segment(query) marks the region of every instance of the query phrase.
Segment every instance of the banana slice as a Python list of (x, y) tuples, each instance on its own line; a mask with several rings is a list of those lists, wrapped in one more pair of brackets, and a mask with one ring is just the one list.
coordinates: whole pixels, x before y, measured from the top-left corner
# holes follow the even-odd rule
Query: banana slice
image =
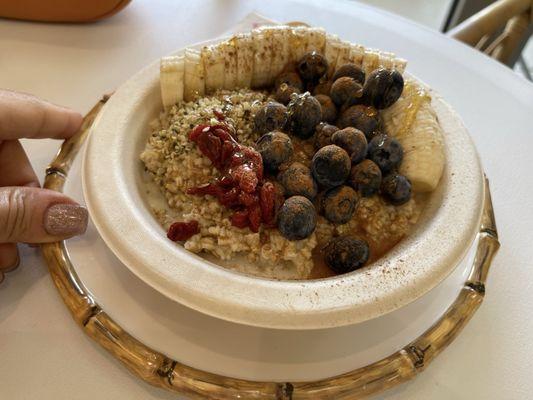
[(290, 46), (289, 48), (290, 32), (291, 28), (287, 26), (282, 25), (280, 26), (267, 26), (259, 28), (261, 30), (268, 36), (268, 40), (270, 40), (271, 46), (271, 54), (270, 75), (269, 84), (272, 84), (277, 76), (283, 71), (290, 60)]
[(224, 60), (224, 82), (222, 87), (225, 89), (235, 89), (237, 82), (238, 69), (237, 64), (237, 51), (234, 44), (230, 39), (219, 44), (219, 48), (221, 53)]
[(163, 57), (160, 62), (160, 81), (161, 95), (164, 108), (168, 109), (177, 103), (183, 101), (184, 89), (184, 74), (185, 64), (184, 59), (186, 58), (182, 55), (180, 56), (175, 56)]
[(364, 48), (364, 54), (362, 64), (362, 68), (366, 76), (367, 76), (373, 71), (378, 68), (380, 64), (380, 60), (379, 53), (377, 50), (369, 48)]
[(381, 113), (385, 131), (390, 135), (397, 138), (402, 145), (404, 152), (404, 157), (399, 172), (410, 179), (414, 192), (428, 192), (433, 190), (437, 187), (444, 169), (445, 161), (443, 133), (431, 104), (431, 98), (425, 89), (412, 80), (407, 80), (402, 95), (398, 101), (390, 107)]
[(402, 58), (395, 58), (393, 62), (393, 67), (403, 74), (406, 68), (407, 64), (407, 60), (406, 60)]
[(379, 52), (379, 66), (383, 67), (387, 69), (391, 69), (395, 66), (394, 65), (395, 54), (390, 52), (380, 51)]
[(320, 54), (324, 54), (326, 38), (325, 30), (323, 28), (311, 27), (306, 29), (307, 42), (306, 49), (306, 53), (310, 52), (315, 51)]
[(307, 51), (308, 40), (307, 27), (298, 26), (291, 29), (291, 34), (289, 40), (290, 49), (292, 62), (297, 62), (305, 55)]
[(328, 68), (327, 77), (330, 78), (332, 77), (337, 67), (336, 63), (340, 47), (341, 41), (337, 35), (332, 35), (328, 34), (326, 38), (325, 48), (324, 55), (328, 63)]
[(201, 51), (201, 56), (205, 69), (205, 90), (207, 94), (211, 94), (224, 86), (225, 71), (224, 70), (225, 62), (223, 54), (219, 45), (213, 45), (211, 46), (204, 46)]
[(350, 42), (345, 41), (341, 41), (337, 58), (336, 63), (337, 68), (343, 65), (343, 64), (350, 63), (351, 61), (351, 56), (350, 58), (352, 46)]
[(362, 69), (365, 52), (365, 47), (359, 44), (353, 44), (351, 45), (350, 54), (350, 61)]
[(253, 70), (251, 86), (253, 88), (261, 88), (267, 86), (270, 82), (271, 79), (270, 66), (272, 62), (272, 44), (271, 35), (260, 29), (254, 29), (252, 32), (252, 36), (254, 49), (253, 64)]
[(184, 92), (183, 96), (185, 101), (190, 101), (199, 96), (203, 96), (205, 93), (205, 70), (199, 51), (192, 49), (185, 49), (184, 66)]
[(242, 88), (250, 88), (252, 83), (254, 60), (254, 49), (253, 40), (251, 34), (237, 34), (229, 42), (233, 42), (237, 53), (237, 72), (236, 86)]

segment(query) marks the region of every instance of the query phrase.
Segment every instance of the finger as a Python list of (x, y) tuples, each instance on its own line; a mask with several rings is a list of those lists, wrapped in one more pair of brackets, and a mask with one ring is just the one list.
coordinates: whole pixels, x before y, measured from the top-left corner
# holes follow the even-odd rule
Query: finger
[(21, 138), (67, 138), (73, 135), (80, 127), (82, 120), (82, 116), (78, 113), (73, 111), (36, 98), (30, 95), (4, 90), (0, 90), (0, 140), (9, 140)]
[(0, 143), (0, 187), (7, 186), (28, 186), (39, 187), (39, 181), (21, 144), (18, 140), (8, 140)]
[(5, 187), (0, 189), (0, 243), (13, 243), (17, 242), (38, 243), (56, 241), (84, 233), (87, 227), (88, 217), (87, 210), (68, 197), (60, 193), (45, 189), (26, 187)]
[(17, 268), (19, 264), (20, 260), (17, 245), (13, 243), (4, 243), (0, 245), (0, 271), (4, 273), (9, 272)]

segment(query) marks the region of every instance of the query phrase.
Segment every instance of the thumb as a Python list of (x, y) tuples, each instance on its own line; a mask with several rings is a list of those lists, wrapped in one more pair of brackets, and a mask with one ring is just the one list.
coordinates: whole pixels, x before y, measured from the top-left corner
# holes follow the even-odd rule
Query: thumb
[(2, 187), (0, 191), (0, 243), (24, 242), (31, 243), (39, 243), (56, 241), (84, 233), (86, 229), (88, 220), (88, 214), (87, 210), (65, 195), (51, 190), (28, 187)]

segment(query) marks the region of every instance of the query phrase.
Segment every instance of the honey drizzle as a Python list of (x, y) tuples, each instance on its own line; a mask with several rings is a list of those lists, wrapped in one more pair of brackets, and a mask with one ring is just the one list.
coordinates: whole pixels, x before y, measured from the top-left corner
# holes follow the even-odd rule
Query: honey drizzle
[(394, 136), (397, 138), (401, 138), (409, 133), (415, 120), (419, 110), (424, 101), (430, 101), (431, 98), (427, 91), (411, 82), (406, 82), (404, 89), (405, 101), (410, 101), (409, 105), (405, 108), (404, 115), (397, 131)]

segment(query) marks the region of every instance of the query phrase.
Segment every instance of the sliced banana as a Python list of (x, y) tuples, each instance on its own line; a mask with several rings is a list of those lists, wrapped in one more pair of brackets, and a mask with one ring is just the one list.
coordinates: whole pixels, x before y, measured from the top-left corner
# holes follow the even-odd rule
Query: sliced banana
[(230, 39), (230, 42), (233, 42), (237, 52), (237, 75), (236, 86), (240, 88), (250, 88), (252, 83), (254, 60), (254, 49), (253, 40), (251, 34), (247, 33), (248, 34), (239, 34)]
[(211, 46), (204, 46), (201, 51), (201, 56), (205, 69), (205, 90), (207, 94), (211, 94), (224, 86), (224, 81), (225, 73), (224, 69), (225, 63), (223, 54), (220, 45), (213, 45)]
[(394, 61), (395, 57), (394, 53), (383, 51), (379, 51), (379, 62), (380, 66), (386, 68), (386, 69), (390, 69), (394, 68)]
[(253, 88), (261, 88), (266, 86), (270, 83), (271, 79), (270, 67), (272, 62), (272, 44), (271, 35), (263, 30), (259, 29), (254, 29), (252, 32), (252, 36), (254, 49), (253, 64), (253, 72), (251, 86)]
[(410, 179), (414, 192), (428, 192), (433, 190), (437, 187), (444, 169), (445, 161), (443, 133), (431, 104), (431, 97), (423, 87), (412, 80), (407, 80), (402, 95), (396, 103), (381, 112), (385, 131), (390, 135), (398, 139), (404, 149), (404, 157), (399, 172)]
[(336, 63), (337, 68), (343, 65), (343, 64), (350, 63), (351, 61), (351, 56), (350, 58), (352, 46), (350, 42), (345, 41), (341, 41), (339, 49), (337, 58)]
[(354, 63), (356, 65), (361, 68), (363, 67), (363, 63), (365, 52), (365, 47), (359, 44), (353, 44), (351, 45), (350, 54), (350, 62)]
[(291, 28), (290, 33), (291, 33), (289, 43), (290, 44), (291, 60), (293, 62), (297, 62), (306, 54), (308, 45), (308, 41), (307, 28), (302, 26)]
[(377, 50), (370, 48), (365, 48), (364, 53), (362, 64), (362, 68), (366, 76), (367, 76), (376, 69), (380, 67), (380, 58), (379, 53)]
[[(254, 29), (251, 34), (239, 34), (217, 45), (203, 47), (201, 52), (190, 49), (186, 50), (184, 59), (178, 60), (169, 59), (161, 61), (161, 80), (167, 89), (162, 89), (162, 95), (165, 107), (183, 99), (188, 101), (199, 95), (210, 94), (221, 88), (230, 89), (242, 87), (261, 88), (271, 85), (276, 77), (291, 63), (298, 61), (307, 52), (316, 51), (324, 55), (329, 64), (327, 76), (331, 77), (336, 69), (342, 65), (351, 62), (359, 66), (368, 74), (380, 66), (397, 69), (403, 73), (406, 66), (406, 61), (391, 54), (341, 40), (335, 35), (326, 34), (322, 28), (292, 27), (281, 25), (263, 27)], [(180, 68), (184, 71), (184, 78), (180, 84), (173, 71)]]
[(184, 92), (183, 96), (185, 101), (190, 101), (199, 96), (203, 96), (205, 93), (205, 70), (199, 51), (192, 49), (185, 49), (184, 68), (185, 72), (184, 77)]
[(224, 82), (222, 87), (225, 89), (234, 89), (237, 85), (237, 77), (238, 73), (237, 60), (237, 51), (234, 44), (231, 40), (227, 40), (220, 44), (220, 51), (222, 55), (224, 62)]
[(328, 63), (328, 68), (327, 77), (330, 78), (332, 77), (337, 67), (336, 63), (341, 43), (341, 41), (337, 35), (332, 35), (328, 34), (326, 38), (325, 48), (324, 52), (324, 56)]
[(179, 56), (170, 56), (161, 58), (160, 65), (160, 83), (162, 103), (165, 109), (168, 109), (177, 103), (183, 101), (184, 89), (184, 81), (185, 57), (181, 55)]
[(324, 54), (326, 38), (326, 34), (323, 28), (310, 27), (305, 30), (307, 38), (306, 51), (307, 53), (315, 51), (320, 54)]
[(393, 62), (393, 64), (394, 68), (398, 70), (399, 72), (403, 74), (406, 68), (407, 64), (407, 60), (406, 60), (402, 58), (395, 58)]
[(260, 28), (269, 38), (271, 45), (271, 54), (270, 75), (269, 84), (272, 84), (277, 76), (282, 72), (290, 61), (291, 54), (289, 45), (291, 28), (287, 26), (282, 25), (280, 26), (267, 26)]

